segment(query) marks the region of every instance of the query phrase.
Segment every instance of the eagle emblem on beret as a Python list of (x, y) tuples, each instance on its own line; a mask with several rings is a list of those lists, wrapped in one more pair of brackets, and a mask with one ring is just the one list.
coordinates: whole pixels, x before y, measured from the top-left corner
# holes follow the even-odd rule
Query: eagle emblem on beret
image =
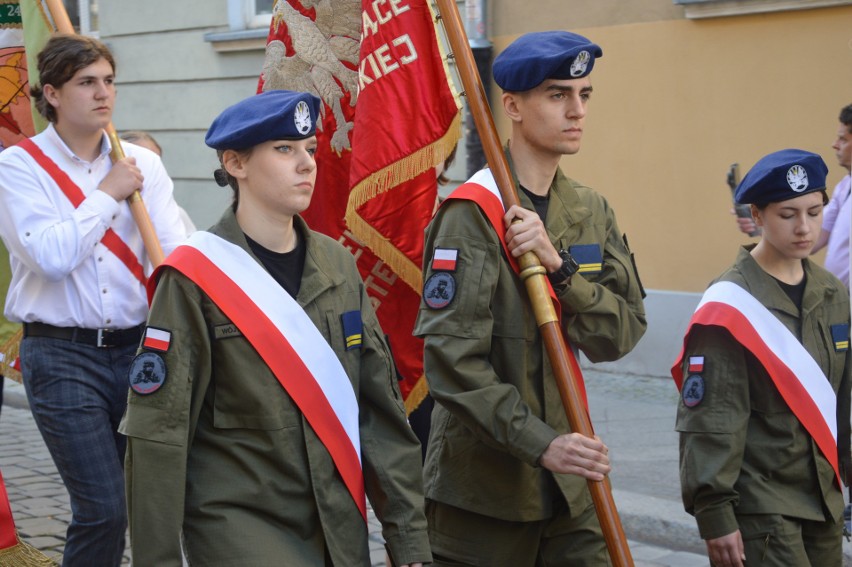
[(297, 131), (302, 135), (306, 135), (311, 129), (311, 118), (309, 106), (305, 101), (300, 101), (296, 106), (294, 112), (294, 120)]
[(570, 75), (573, 77), (580, 77), (585, 73), (592, 56), (587, 50), (584, 50), (579, 52), (570, 65)]
[(801, 192), (808, 188), (808, 177), (805, 168), (798, 164), (789, 167), (786, 176), (786, 180), (793, 191), (797, 192)]

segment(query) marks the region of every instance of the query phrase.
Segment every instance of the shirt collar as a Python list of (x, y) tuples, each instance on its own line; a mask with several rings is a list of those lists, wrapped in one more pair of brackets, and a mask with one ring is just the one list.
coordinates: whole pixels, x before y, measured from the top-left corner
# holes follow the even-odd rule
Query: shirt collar
[(93, 162), (89, 162), (79, 157), (69, 148), (56, 131), (53, 123), (50, 122), (44, 132), (48, 139), (64, 154), (71, 160), (76, 163), (83, 165), (93, 164), (102, 161), (110, 153), (111, 147), (106, 132), (102, 133), (100, 154)]

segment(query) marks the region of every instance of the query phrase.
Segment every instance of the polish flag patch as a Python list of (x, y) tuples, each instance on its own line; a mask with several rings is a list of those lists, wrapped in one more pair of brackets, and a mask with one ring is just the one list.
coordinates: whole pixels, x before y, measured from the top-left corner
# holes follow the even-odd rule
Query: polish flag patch
[(145, 336), (142, 344), (143, 348), (165, 352), (169, 349), (171, 335), (170, 331), (151, 327), (146, 327)]
[(449, 271), (455, 271), (457, 266), (458, 250), (456, 249), (451, 249), (435, 248), (431, 268), (432, 270)]
[(689, 359), (688, 373), (699, 373), (703, 372), (704, 362), (704, 356), (690, 356)]

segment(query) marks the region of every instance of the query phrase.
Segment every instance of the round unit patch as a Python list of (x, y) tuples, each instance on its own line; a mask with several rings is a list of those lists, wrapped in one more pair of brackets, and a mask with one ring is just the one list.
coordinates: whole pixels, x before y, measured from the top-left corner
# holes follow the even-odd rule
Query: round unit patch
[(135, 357), (131, 364), (128, 376), (131, 389), (138, 394), (143, 395), (151, 394), (161, 388), (165, 381), (167, 373), (166, 365), (162, 357), (156, 353), (148, 352), (143, 352)]
[(452, 273), (440, 271), (432, 274), (427, 280), (424, 286), (423, 297), (426, 304), (432, 309), (440, 309), (444, 308), (454, 299), (456, 283)]
[(703, 399), (705, 392), (705, 383), (703, 377), (697, 374), (695, 374), (688, 377), (684, 383), (682, 389), (682, 399), (685, 406), (692, 408), (700, 404)]

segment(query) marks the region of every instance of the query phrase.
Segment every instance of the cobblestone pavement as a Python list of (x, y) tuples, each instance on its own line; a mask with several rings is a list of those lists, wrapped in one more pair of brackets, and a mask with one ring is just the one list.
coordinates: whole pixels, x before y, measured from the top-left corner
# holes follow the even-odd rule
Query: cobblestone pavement
[[(28, 409), (22, 386), (6, 381), (5, 404), (0, 415), (0, 465), (10, 499), (13, 513), (20, 536), (26, 541), (57, 561), (61, 561), (66, 528), (71, 516), (68, 496)], [(700, 555), (634, 541), (630, 541), (630, 548), (637, 567), (707, 567), (708, 561)], [(385, 555), (379, 524), (371, 512), (369, 518), (371, 559), (373, 567), (385, 567)], [(130, 565), (129, 554), (125, 553), (124, 565)]]

